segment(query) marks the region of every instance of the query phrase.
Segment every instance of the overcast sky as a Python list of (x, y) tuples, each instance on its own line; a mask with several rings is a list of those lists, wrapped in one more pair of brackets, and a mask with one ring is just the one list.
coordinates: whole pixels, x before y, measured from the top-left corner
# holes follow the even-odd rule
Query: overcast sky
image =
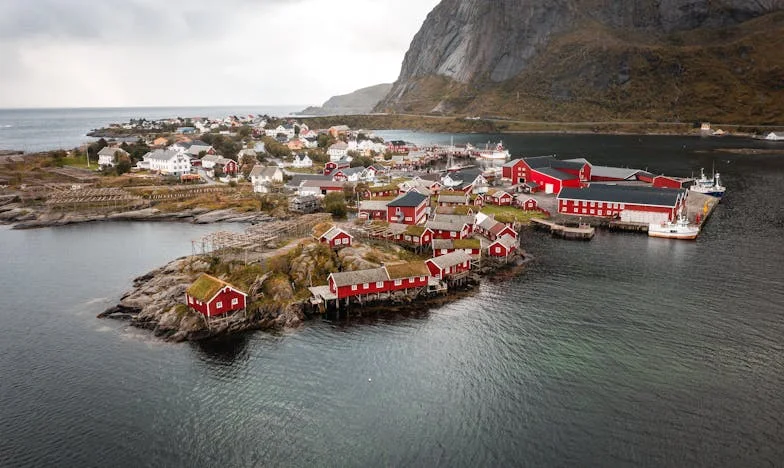
[(0, 0), (0, 107), (47, 107), (320, 104), (333, 95), (346, 93), (362, 87), (396, 80), (408, 45), (437, 0), (158, 0)]

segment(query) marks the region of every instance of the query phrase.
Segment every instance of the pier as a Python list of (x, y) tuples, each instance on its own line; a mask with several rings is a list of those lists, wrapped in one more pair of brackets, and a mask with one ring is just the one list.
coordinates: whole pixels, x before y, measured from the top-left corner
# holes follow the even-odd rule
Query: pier
[(571, 240), (591, 240), (595, 234), (595, 228), (585, 224), (581, 224), (577, 227), (571, 227), (559, 224), (545, 219), (534, 218), (530, 220), (534, 226), (543, 229), (549, 230), (553, 236)]

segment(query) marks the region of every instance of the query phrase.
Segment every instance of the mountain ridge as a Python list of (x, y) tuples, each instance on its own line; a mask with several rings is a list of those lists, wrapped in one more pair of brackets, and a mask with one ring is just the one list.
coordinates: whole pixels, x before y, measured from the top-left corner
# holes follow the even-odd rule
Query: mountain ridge
[(312, 115), (317, 116), (336, 115), (361, 114), (370, 113), (377, 104), (388, 94), (392, 87), (392, 83), (384, 83), (359, 89), (351, 93), (331, 97), (321, 106), (310, 106), (299, 113), (303, 115)]
[[(760, 123), (782, 120), (784, 105), (784, 43), (784, 0), (755, 1), (723, 0), (633, 0), (619, 4), (610, 0), (521, 0), (443, 0), (428, 16), (406, 54), (399, 77), (389, 94), (376, 106), (377, 111), (482, 115), (550, 120), (647, 118), (656, 120), (729, 119)], [(727, 103), (713, 102), (724, 95), (738, 108), (728, 108)]]

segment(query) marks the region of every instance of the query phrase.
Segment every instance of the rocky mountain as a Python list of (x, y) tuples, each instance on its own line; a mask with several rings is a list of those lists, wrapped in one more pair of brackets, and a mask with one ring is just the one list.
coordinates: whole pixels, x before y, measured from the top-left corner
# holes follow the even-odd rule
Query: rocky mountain
[(356, 114), (365, 114), (371, 112), (376, 105), (388, 94), (392, 87), (392, 84), (381, 84), (360, 89), (345, 95), (333, 96), (320, 107), (309, 107), (303, 110), (300, 114), (314, 116), (345, 115)]
[(739, 121), (745, 123), (781, 122), (784, 108), (784, 0), (544, 0), (443, 0), (428, 16), (406, 54), (398, 81), (376, 110), (383, 111), (477, 115), (553, 120), (599, 120), (630, 119)]

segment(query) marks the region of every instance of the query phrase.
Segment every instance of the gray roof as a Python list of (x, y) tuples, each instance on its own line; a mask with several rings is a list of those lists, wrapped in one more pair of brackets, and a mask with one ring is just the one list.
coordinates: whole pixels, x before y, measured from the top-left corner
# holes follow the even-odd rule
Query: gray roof
[(546, 155), (548, 156), (543, 156), (524, 158), (523, 159), (529, 167), (533, 169), (537, 168), (548, 167), (552, 164), (550, 163), (555, 160), (555, 155)]
[(364, 172), (365, 168), (361, 166), (357, 167), (340, 169), (338, 172), (340, 172), (347, 177), (356, 174), (360, 174)]
[(168, 161), (177, 157), (181, 154), (173, 150), (165, 150), (159, 149), (148, 153), (144, 157), (144, 159), (151, 159), (163, 161)]
[(640, 170), (636, 169), (622, 168), (603, 166), (592, 166), (591, 173), (591, 177), (598, 177), (615, 179), (620, 180), (627, 180), (635, 178), (637, 174), (641, 172)]
[(435, 231), (443, 231), (458, 232), (462, 230), (466, 223), (455, 223), (444, 221), (430, 220), (426, 222), (425, 227), (431, 229)]
[(380, 200), (361, 200), (359, 206), (359, 210), (381, 211), (385, 211), (389, 202)]
[(276, 166), (265, 166), (255, 165), (252, 169), (250, 173), (250, 177), (270, 177), (270, 178), (274, 176), (276, 172), (280, 171), (280, 168)]
[(434, 250), (439, 250), (443, 249), (450, 250), (454, 248), (453, 241), (450, 239), (432, 239), (432, 246)]
[(451, 203), (459, 203), (463, 204), (467, 203), (468, 197), (464, 195), (465, 196), (455, 195), (438, 195), (438, 202)]
[(462, 224), (464, 223), (470, 225), (474, 224), (475, 216), (467, 215), (441, 214), (438, 214), (432, 219), (440, 222), (444, 222), (456, 224)]
[(560, 180), (568, 180), (575, 179), (577, 176), (572, 175), (550, 167), (541, 167), (541, 168), (534, 169), (538, 172)]
[(486, 231), (489, 231), (495, 226), (500, 223), (491, 217), (488, 217), (478, 224), (479, 227)]
[(517, 246), (517, 239), (516, 239), (510, 235), (504, 235), (492, 243), (498, 243), (504, 246), (508, 249), (512, 248)]
[(550, 165), (552, 168), (559, 169), (567, 169), (578, 170), (582, 169), (585, 163), (575, 161), (561, 160), (553, 160)]
[(121, 148), (117, 147), (110, 147), (108, 146), (103, 148), (98, 152), (99, 157), (100, 156), (115, 156), (115, 153), (119, 151), (120, 152), (125, 155), (129, 154)]
[(573, 159), (568, 159), (563, 161), (570, 162), (575, 162), (580, 163), (584, 165), (587, 164), (590, 166), (592, 166), (592, 165), (587, 159), (583, 158), (571, 158)]
[(322, 235), (321, 238), (325, 238), (330, 241), (334, 239), (337, 236), (342, 233), (344, 233), (353, 238), (353, 236), (344, 230), (337, 227), (332, 227), (332, 228)]
[(347, 272), (342, 272), (332, 273), (331, 275), (337, 287), (362, 284), (365, 283), (375, 283), (389, 280), (389, 275), (384, 267), (372, 269)]
[(387, 205), (390, 207), (416, 207), (428, 199), (428, 197), (424, 195), (414, 191), (410, 191), (398, 197)]
[(463, 263), (472, 260), (472, 257), (468, 254), (461, 250), (459, 250), (454, 252), (438, 257), (433, 258), (427, 261), (431, 262), (441, 269), (447, 269), (452, 267)]
[(563, 188), (559, 194), (557, 199), (567, 199), (585, 201), (597, 201), (615, 203), (622, 203), (657, 206), (674, 207), (681, 196), (685, 195), (685, 190), (648, 187), (625, 186), (593, 184), (583, 189)]

